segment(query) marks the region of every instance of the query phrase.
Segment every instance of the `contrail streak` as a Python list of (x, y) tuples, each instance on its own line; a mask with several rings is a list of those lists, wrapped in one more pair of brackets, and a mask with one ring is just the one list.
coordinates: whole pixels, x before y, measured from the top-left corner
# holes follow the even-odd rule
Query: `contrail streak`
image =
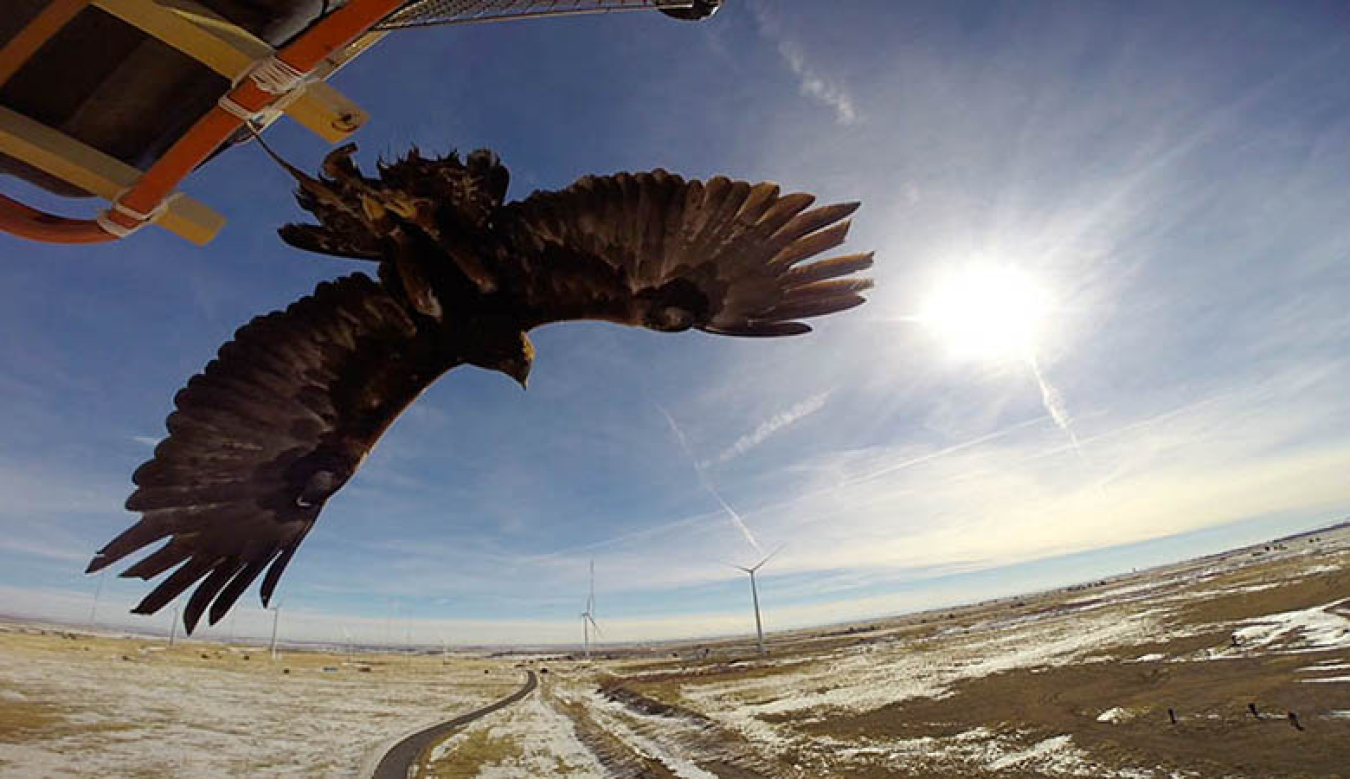
[(716, 457), (702, 463), (703, 467), (721, 464), (738, 457), (756, 447), (765, 440), (779, 431), (820, 410), (824, 407), (830, 393), (826, 391), (811, 397), (764, 421), (752, 432), (742, 436)]
[[(850, 487), (859, 485), (897, 471), (903, 470), (1009, 436), (1025, 428), (1043, 423), (1044, 416), (1037, 416), (997, 431), (933, 452), (908, 459), (835, 485), (803, 493), (792, 498), (760, 506), (759, 511), (786, 509), (805, 500), (837, 494)], [(647, 537), (687, 526), (700, 524), (708, 520), (709, 514), (693, 516), (609, 537), (600, 541), (572, 546), (550, 552), (523, 558), (529, 561), (549, 559), (568, 553), (592, 550)]]
[(1067, 411), (1061, 395), (1045, 378), (1036, 359), (1034, 352), (1028, 351), (1027, 362), (1040, 390), (1043, 405), (1055, 423), (1068, 437), (1073, 449), (1081, 459), (1083, 455), (1078, 439), (1071, 425), (1071, 418)]
[[(1049, 383), (1040, 367), (1032, 344), (1028, 342), (1021, 345), (1024, 359), (1039, 389), (1043, 406), (1056, 426), (1066, 434), (1074, 451), (1082, 459), (1083, 455), (1078, 437), (1072, 427), (1072, 421), (1062, 397), (1058, 390)], [(901, 315), (881, 320), (888, 323), (928, 325), (929, 321), (922, 315)]]
[(752, 533), (741, 517), (722, 497), (706, 474), (703, 468), (693, 453), (683, 432), (671, 414), (662, 405), (656, 404), (658, 409), (666, 419), (682, 450), (689, 459), (700, 482), (705, 489), (726, 512), (746, 540), (759, 552), (764, 552)]
[[(1008, 437), (1022, 430), (1042, 423), (1045, 417), (1037, 416), (984, 435), (932, 452), (905, 460), (831, 486), (802, 493), (786, 499), (761, 505), (756, 510), (761, 512), (786, 510), (809, 499), (835, 495), (848, 489), (899, 471), (937, 460), (990, 442)], [(532, 562), (546, 560), (581, 551), (590, 551), (649, 537), (683, 527), (700, 524), (708, 520), (707, 514), (680, 519), (613, 536), (600, 541), (567, 547), (541, 554), (526, 556), (522, 559)], [(1088, 444), (1107, 441), (1228, 399), (1238, 394), (1237, 389), (1201, 399), (1139, 420), (1088, 436), (1082, 441)], [(1057, 457), (1071, 447), (1065, 444), (1018, 459), (1017, 463), (1030, 462), (1050, 457)]]
[[(872, 481), (888, 474), (926, 463), (989, 442), (1006, 437), (1020, 430), (1043, 422), (1044, 417), (1038, 416), (1012, 425), (1003, 429), (932, 452), (910, 458), (844, 481), (834, 486), (803, 494), (794, 500), (833, 494), (848, 488)], [(790, 501), (780, 505), (791, 505)]]

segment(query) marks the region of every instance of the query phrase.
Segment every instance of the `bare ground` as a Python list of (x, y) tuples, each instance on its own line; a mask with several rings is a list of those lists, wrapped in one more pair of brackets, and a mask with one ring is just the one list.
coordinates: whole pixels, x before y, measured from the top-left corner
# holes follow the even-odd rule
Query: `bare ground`
[[(885, 776), (1298, 777), (1350, 775), (1350, 532), (1222, 555), (1052, 592), (849, 626), (775, 635), (768, 657), (758, 657), (745, 639), (670, 647), (595, 663), (552, 661), (539, 689), (523, 702), (477, 721), (428, 750), (420, 776), (443, 777), (881, 777)], [(354, 775), (363, 758), (395, 736), (506, 695), (521, 678), (509, 660), (417, 658), (294, 653), (273, 664), (257, 649), (190, 643), (166, 651), (160, 643), (0, 625), (0, 776)]]

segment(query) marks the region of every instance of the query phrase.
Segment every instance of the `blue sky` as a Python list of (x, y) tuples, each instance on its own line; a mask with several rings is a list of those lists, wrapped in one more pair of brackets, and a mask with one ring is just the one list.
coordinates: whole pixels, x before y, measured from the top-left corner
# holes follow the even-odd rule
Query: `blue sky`
[[(1350, 42), (1343, 3), (926, 3), (729, 0), (722, 14), (696, 25), (643, 13), (398, 32), (337, 75), (333, 83), (374, 114), (357, 138), (365, 165), (416, 144), (428, 152), (492, 146), (513, 172), (512, 198), (595, 173), (664, 167), (695, 178), (720, 173), (812, 192), (827, 201), (861, 199), (848, 251), (876, 250), (875, 289), (865, 307), (819, 321), (814, 335), (764, 342), (570, 323), (535, 332), (538, 356), (526, 394), (500, 375), (462, 368), (439, 382), (397, 423), (301, 548), (279, 591), (291, 636), (464, 643), (577, 641), (589, 559), (596, 560), (599, 621), (611, 641), (751, 632), (746, 578), (727, 566), (761, 557), (704, 485), (699, 469), (766, 551), (787, 544), (760, 577), (768, 629), (874, 616), (1052, 586), (1220, 549), (1334, 521), (1350, 510), (1350, 187)], [(288, 180), (252, 146), (229, 150), (184, 185), (230, 218), (218, 240), (200, 249), (153, 228), (112, 246), (68, 250), (0, 237), (0, 394), (7, 407), (0, 440), (0, 612), (86, 619), (98, 579), (80, 573), (92, 552), (134, 519), (121, 508), (133, 468), (149, 456), (175, 392), (247, 318), (279, 307), (357, 264), (298, 253), (280, 244), (274, 227), (299, 216)], [(944, 274), (986, 268), (1015, 269), (1045, 293), (1033, 360), (1053, 399), (1047, 401), (1027, 353), (964, 358), (919, 316)], [(98, 620), (162, 630), (169, 618), (125, 615), (145, 585), (107, 577)], [(293, 162), (312, 169), (326, 149), (284, 120), (268, 136)], [(271, 623), (250, 593), (235, 619), (204, 633), (262, 633)]]

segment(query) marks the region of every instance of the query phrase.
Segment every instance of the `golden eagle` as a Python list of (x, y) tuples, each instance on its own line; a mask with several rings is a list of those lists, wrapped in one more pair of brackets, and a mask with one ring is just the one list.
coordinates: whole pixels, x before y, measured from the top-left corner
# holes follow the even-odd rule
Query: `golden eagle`
[(179, 566), (139, 603), (133, 613), (152, 614), (196, 583), (182, 618), (190, 633), (208, 607), (213, 625), (266, 568), (260, 596), (266, 606), (282, 573), (329, 499), (348, 482), (375, 443), (403, 409), (444, 372), (464, 364), (500, 371), (525, 385), (534, 353), (526, 332), (550, 322), (590, 319), (673, 332), (691, 329), (736, 336), (788, 336), (810, 331), (801, 320), (857, 306), (871, 281), (850, 276), (872, 265), (870, 252), (803, 263), (843, 242), (857, 203), (813, 207), (807, 194), (781, 194), (778, 185), (716, 178), (691, 182), (665, 171), (582, 178), (566, 189), (504, 204), (509, 172), (489, 150), (431, 160), (416, 153), (380, 167), (378, 179), (362, 176), (347, 146), (328, 154), (317, 179), (286, 166), (301, 183), (296, 198), (321, 224), (284, 225), (283, 240), (302, 249), (377, 262), (379, 282), (359, 273), (319, 285), (312, 295), (246, 324), (178, 394), (153, 458), (136, 469), (127, 509), (141, 514), (140, 520), (100, 550), (87, 568), (92, 573), (164, 538), (169, 541), (120, 574), (147, 580)]

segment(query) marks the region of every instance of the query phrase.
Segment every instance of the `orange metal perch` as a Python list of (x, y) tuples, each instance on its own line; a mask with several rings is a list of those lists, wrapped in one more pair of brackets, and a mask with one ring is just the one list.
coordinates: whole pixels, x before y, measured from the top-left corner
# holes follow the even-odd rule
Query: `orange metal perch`
[[(217, 105), (203, 116), (140, 177), (138, 181), (105, 212), (103, 220), (130, 231), (144, 224), (179, 182), (244, 124), (244, 119)], [(309, 73), (327, 57), (345, 47), (399, 6), (402, 0), (352, 0), (276, 53), (276, 59), (297, 73)], [(64, 218), (35, 209), (0, 194), (0, 229), (28, 239), (53, 243), (82, 244), (110, 241), (120, 237), (94, 220)], [(271, 106), (285, 95), (265, 91), (253, 78), (245, 76), (228, 92), (225, 99), (251, 114)], [(34, 31), (33, 39), (50, 27), (52, 19), (41, 19), (44, 28)], [(63, 16), (73, 15), (68, 6), (77, 4), (61, 3)]]

